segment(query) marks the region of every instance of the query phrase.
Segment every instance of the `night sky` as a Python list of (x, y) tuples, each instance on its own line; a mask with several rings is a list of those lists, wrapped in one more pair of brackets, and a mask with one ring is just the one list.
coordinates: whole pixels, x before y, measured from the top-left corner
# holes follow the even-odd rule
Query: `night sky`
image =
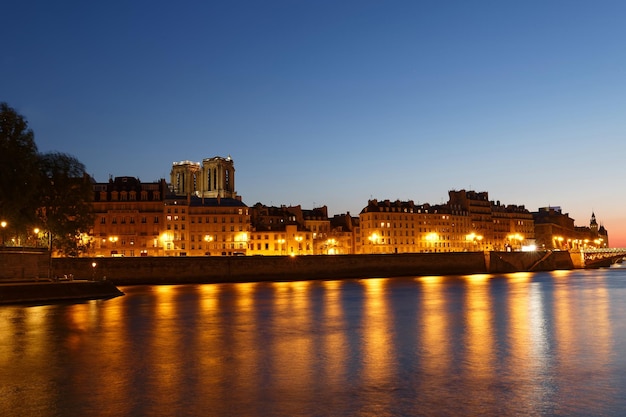
[(548, 205), (559, 206), (580, 225), (588, 225), (592, 210), (609, 232), (611, 246), (626, 247), (625, 141), (626, 131), (626, 1), (296, 1), (37, 1), (21, 0), (2, 5), (0, 98), (28, 119), (40, 151), (62, 151), (76, 156), (99, 183), (111, 176), (137, 176), (143, 181), (168, 180), (172, 162), (230, 155), (235, 162), (237, 191), (246, 204), (328, 206), (329, 214), (358, 214), (370, 198), (411, 200), (438, 204), (447, 201), (448, 189), (488, 190), (490, 199), (506, 204), (524, 204), (531, 212)]

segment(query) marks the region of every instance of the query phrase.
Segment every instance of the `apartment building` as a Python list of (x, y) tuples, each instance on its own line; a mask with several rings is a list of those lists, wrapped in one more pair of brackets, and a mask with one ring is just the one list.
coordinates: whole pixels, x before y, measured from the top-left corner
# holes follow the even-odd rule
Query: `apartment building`
[(84, 255), (89, 256), (160, 256), (164, 254), (160, 239), (164, 225), (164, 203), (168, 190), (165, 180), (149, 183), (142, 183), (139, 179), (131, 177), (116, 177), (111, 179), (106, 183), (93, 183), (94, 195), (93, 208), (95, 216), (95, 222), (91, 232), (92, 240), (89, 251)]

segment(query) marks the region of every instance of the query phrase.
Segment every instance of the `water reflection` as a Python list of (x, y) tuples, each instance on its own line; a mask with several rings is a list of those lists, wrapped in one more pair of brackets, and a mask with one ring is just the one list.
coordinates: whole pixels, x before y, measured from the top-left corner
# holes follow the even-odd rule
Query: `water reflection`
[(390, 416), (395, 415), (623, 415), (626, 410), (626, 361), (620, 351), (626, 347), (626, 271), (614, 270), (450, 277), (207, 285), (125, 287), (126, 297), (78, 304), (0, 308), (0, 415), (62, 416), (67, 415), (217, 415), (309, 416), (328, 415)]

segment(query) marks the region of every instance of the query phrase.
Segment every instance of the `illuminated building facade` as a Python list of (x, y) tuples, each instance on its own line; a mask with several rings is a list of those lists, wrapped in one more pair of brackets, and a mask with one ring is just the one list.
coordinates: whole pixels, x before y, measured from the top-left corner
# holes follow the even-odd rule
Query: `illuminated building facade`
[(199, 197), (212, 198), (237, 198), (237, 194), (235, 190), (235, 172), (234, 163), (230, 155), (226, 158), (216, 156), (211, 158), (204, 159), (201, 163), (188, 161), (176, 162), (173, 163), (170, 175), (172, 191), (175, 195), (194, 195)]
[(223, 256), (246, 255), (250, 229), (250, 217), (248, 208), (234, 190), (235, 171), (231, 158), (215, 157), (203, 160), (202, 164), (186, 161), (173, 164), (171, 175), (173, 182), (170, 189), (164, 179), (155, 183), (141, 183), (138, 179), (130, 177), (118, 177), (102, 184), (94, 184), (94, 210), (97, 218), (92, 231), (93, 245), (87, 256)]
[(248, 254), (269, 256), (276, 255), (313, 255), (315, 244), (314, 234), (305, 223), (303, 212), (300, 206), (291, 207), (283, 206), (278, 207), (272, 206), (266, 206), (258, 203), (251, 207), (251, 229), (248, 250)]
[(361, 253), (360, 222), (358, 217), (352, 217), (349, 212), (345, 214), (336, 215), (329, 219), (330, 221), (330, 232), (328, 238), (330, 243), (336, 242), (336, 247), (340, 254), (354, 254)]
[(382, 253), (448, 252), (475, 250), (482, 250), (481, 239), (475, 238), (468, 238), (470, 231), (470, 219), (465, 213), (452, 210), (447, 206), (415, 205), (413, 201), (385, 201), (370, 200), (360, 214), (360, 231), (361, 253), (369, 254)]
[(173, 163), (170, 175), (171, 181), (172, 195), (167, 198), (164, 205), (165, 227), (160, 238), (166, 256), (234, 256), (247, 254), (250, 229), (250, 216), (249, 209), (241, 200), (235, 190), (235, 174), (234, 163), (230, 156), (226, 158), (218, 157), (208, 158), (199, 163), (185, 161)]
[(91, 233), (90, 250), (85, 256), (165, 256), (316, 255), (480, 251), (510, 251), (527, 250), (536, 244), (539, 250), (565, 250), (608, 246), (608, 232), (592, 216), (589, 227), (575, 227), (573, 219), (556, 207), (541, 208), (537, 213), (530, 213), (524, 206), (500, 204), (489, 200), (487, 192), (449, 190), (449, 202), (440, 205), (416, 204), (412, 201), (371, 200), (356, 218), (347, 213), (329, 218), (326, 205), (308, 210), (298, 206), (269, 207), (258, 203), (252, 207), (246, 206), (234, 190), (235, 178), (234, 164), (231, 158), (212, 157), (198, 163), (186, 161), (172, 163), (170, 186), (163, 180), (152, 183), (142, 183), (134, 177), (116, 177), (107, 183), (94, 183), (94, 208), (96, 219)]
[(514, 251), (530, 249), (535, 247), (535, 228), (533, 216), (524, 206), (512, 205), (503, 206), (499, 201), (494, 204), (492, 202), (492, 212), (494, 239), (494, 250), (499, 250)]
[(562, 213), (561, 207), (544, 207), (533, 213), (537, 244), (537, 248), (541, 250), (574, 250), (598, 248), (605, 248), (609, 246), (608, 233), (603, 226), (599, 226), (594, 213), (592, 213), (589, 227), (574, 226), (574, 219), (570, 218), (568, 213)]
[(86, 256), (153, 256), (164, 255), (159, 239), (163, 226), (164, 215), (163, 210), (165, 197), (168, 191), (165, 180), (152, 183), (143, 183), (132, 177), (117, 177), (106, 183), (97, 183), (93, 184), (94, 196), (93, 207), (95, 215), (95, 221), (91, 234), (93, 238), (91, 249)]
[(487, 192), (461, 191), (449, 191), (450, 200), (444, 205), (416, 204), (412, 201), (386, 201), (370, 200), (360, 215), (360, 253), (455, 252), (460, 251), (513, 250), (523, 250), (534, 244), (534, 224), (533, 215), (522, 206), (510, 205), (506, 206), (489, 201)]
[(492, 212), (492, 205), (489, 200), (487, 192), (480, 192), (461, 190), (458, 191), (452, 190), (448, 192), (449, 198), (448, 205), (455, 210), (465, 212), (470, 218), (471, 222), (468, 234), (475, 236), (480, 242), (481, 250), (494, 250), (496, 245)]
[(172, 196), (166, 199), (164, 206), (164, 229), (161, 235), (160, 240), (164, 250), (164, 256), (225, 256), (246, 255), (247, 251), (250, 227), (249, 208), (238, 198), (205, 198), (188, 195), (186, 196)]

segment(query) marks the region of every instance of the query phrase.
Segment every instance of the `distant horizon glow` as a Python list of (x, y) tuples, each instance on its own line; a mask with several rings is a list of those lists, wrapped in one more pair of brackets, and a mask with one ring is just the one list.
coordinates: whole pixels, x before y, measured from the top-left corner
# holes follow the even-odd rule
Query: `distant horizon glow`
[(64, 8), (42, 0), (12, 3), (3, 8), (5, 43), (1, 60), (0, 97), (28, 120), (40, 151), (67, 152), (80, 160), (98, 183), (117, 176), (132, 176), (146, 182), (168, 179), (172, 162), (232, 155), (236, 170), (236, 190), (246, 204), (328, 206), (329, 214), (358, 214), (371, 198), (443, 204), (449, 190), (488, 191), (490, 200), (524, 206), (530, 211), (557, 205), (580, 226), (588, 225), (592, 212), (608, 231), (610, 247), (626, 247), (626, 193), (622, 192), (626, 171), (622, 149), (626, 132), (626, 91), (624, 47), (626, 3), (610, 1), (595, 3), (571, 1), (507, 3), (451, 1), (444, 4), (406, 1), (380, 2), (375, 0), (298, 2), (279, 0), (229, 3), (192, 1), (182, 4), (160, 1), (83, 3)]

